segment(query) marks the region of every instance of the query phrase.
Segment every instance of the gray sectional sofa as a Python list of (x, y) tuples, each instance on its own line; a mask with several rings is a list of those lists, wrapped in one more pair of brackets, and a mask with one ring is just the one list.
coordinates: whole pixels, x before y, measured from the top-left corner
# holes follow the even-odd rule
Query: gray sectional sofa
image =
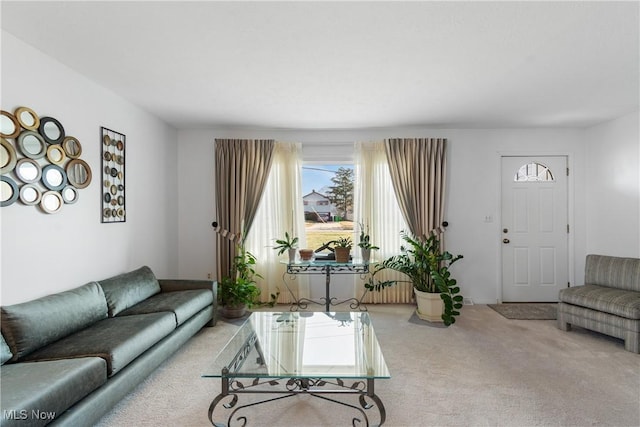
[(598, 255), (588, 255), (586, 259), (585, 276), (585, 285), (567, 288), (559, 291), (558, 316), (558, 327), (563, 330), (570, 330), (571, 324), (623, 339), (625, 344), (625, 349), (632, 352), (640, 353), (640, 259), (634, 258), (626, 258)]
[(91, 426), (191, 337), (204, 326), (213, 326), (215, 322), (217, 287), (214, 281), (157, 280), (150, 268), (143, 267), (131, 272), (24, 303), (1, 307), (0, 372), (1, 425), (27, 427), (44, 425)]

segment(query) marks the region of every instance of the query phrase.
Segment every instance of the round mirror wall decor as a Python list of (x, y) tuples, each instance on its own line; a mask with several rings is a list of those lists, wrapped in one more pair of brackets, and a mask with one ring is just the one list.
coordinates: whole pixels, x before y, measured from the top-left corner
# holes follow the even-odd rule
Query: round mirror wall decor
[(125, 208), (125, 193), (126, 189), (125, 178), (125, 165), (126, 135), (107, 128), (102, 127), (102, 157), (102, 180), (103, 185), (102, 210), (102, 217), (101, 219), (103, 223), (114, 223), (126, 221)]
[[(2, 192), (1, 207), (10, 206), (18, 199), (24, 206), (39, 206), (44, 213), (58, 213), (65, 204), (75, 204), (79, 199), (79, 190), (87, 187), (91, 182), (92, 175), (90, 166), (80, 158), (82, 151), (82, 145), (76, 137), (66, 135), (65, 129), (61, 122), (52, 117), (41, 117), (29, 107), (22, 106), (15, 109), (13, 114), (2, 109), (0, 117), (0, 172), (2, 176), (1, 187)], [(117, 144), (109, 139), (109, 146)], [(113, 162), (117, 161), (114, 153)]]

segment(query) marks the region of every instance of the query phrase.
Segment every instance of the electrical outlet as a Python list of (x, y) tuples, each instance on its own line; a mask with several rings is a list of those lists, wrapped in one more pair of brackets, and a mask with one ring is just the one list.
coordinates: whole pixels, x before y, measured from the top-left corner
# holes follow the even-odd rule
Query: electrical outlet
[(212, 279), (212, 273), (208, 272), (210, 273), (207, 273), (207, 279)]

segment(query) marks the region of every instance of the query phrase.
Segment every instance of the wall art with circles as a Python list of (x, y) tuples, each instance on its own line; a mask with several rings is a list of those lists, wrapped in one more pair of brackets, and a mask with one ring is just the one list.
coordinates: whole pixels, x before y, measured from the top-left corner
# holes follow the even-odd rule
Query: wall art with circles
[(64, 205), (77, 203), (80, 190), (88, 187), (92, 179), (91, 167), (81, 158), (82, 146), (77, 138), (68, 134), (61, 122), (50, 116), (40, 116), (32, 109), (23, 106), (16, 109), (13, 113), (0, 109), (0, 206), (4, 207), (9, 206), (18, 201), (27, 206), (38, 206), (43, 213), (51, 214), (59, 212)]
[(126, 221), (125, 188), (125, 158), (126, 136), (123, 134), (103, 127), (101, 128), (102, 148), (102, 200), (101, 219), (103, 223), (117, 223)]

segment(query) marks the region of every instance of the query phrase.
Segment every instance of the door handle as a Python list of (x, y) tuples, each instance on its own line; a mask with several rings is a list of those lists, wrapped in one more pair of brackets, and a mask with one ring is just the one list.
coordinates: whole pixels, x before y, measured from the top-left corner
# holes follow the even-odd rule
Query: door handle
[(506, 244), (510, 243), (510, 240), (506, 238), (504, 240), (503, 238), (503, 243)]

